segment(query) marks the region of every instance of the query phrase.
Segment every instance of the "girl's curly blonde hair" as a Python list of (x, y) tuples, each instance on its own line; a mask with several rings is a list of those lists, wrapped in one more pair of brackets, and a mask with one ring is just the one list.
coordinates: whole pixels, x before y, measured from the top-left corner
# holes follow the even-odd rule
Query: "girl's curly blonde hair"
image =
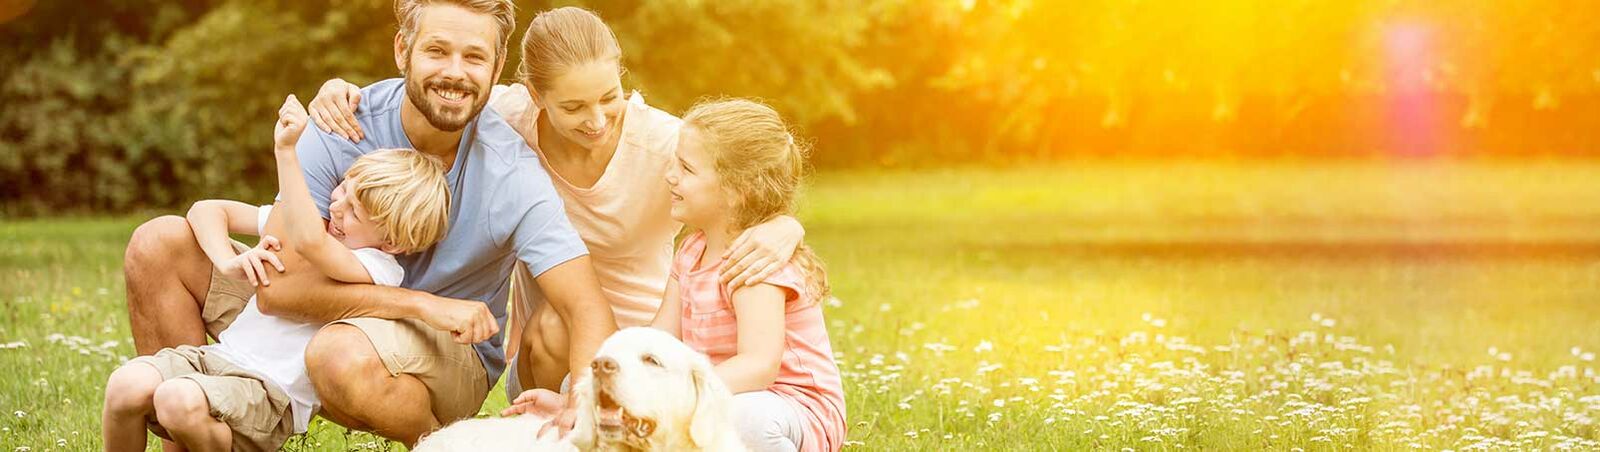
[[(693, 127), (698, 133), (718, 175), (721, 188), (731, 197), (732, 228), (742, 230), (767, 221), (777, 216), (793, 214), (804, 176), (806, 159), (810, 150), (804, 143), (796, 140), (793, 133), (775, 110), (759, 101), (735, 98), (704, 101), (691, 108), (683, 117), (685, 127)], [(819, 300), (828, 295), (829, 289), (824, 265), (810, 248), (802, 244), (790, 260), (804, 270), (807, 288), (814, 300)]]

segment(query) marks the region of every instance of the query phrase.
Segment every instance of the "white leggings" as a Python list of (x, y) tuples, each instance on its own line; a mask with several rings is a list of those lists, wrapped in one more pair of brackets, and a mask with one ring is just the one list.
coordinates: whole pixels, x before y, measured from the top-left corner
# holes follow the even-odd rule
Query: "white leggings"
[(801, 417), (789, 403), (778, 395), (768, 391), (758, 391), (735, 394), (734, 402), (735, 423), (742, 442), (754, 452), (773, 451), (797, 451), (803, 444), (805, 434)]

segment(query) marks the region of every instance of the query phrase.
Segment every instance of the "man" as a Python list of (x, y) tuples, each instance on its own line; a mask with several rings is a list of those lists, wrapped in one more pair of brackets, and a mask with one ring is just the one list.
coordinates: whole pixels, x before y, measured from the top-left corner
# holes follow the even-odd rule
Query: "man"
[[(357, 119), (367, 136), (356, 144), (320, 129), (308, 130), (296, 146), (312, 193), (326, 218), (330, 193), (355, 157), (383, 148), (411, 148), (437, 156), (448, 164), (452, 207), (447, 237), (429, 251), (399, 258), (406, 271), (405, 289), (335, 283), (295, 254), (295, 243), (283, 242), (281, 256), (285, 270), (257, 289), (259, 307), (267, 314), (314, 322), (332, 322), (314, 337), (306, 353), (308, 373), (323, 402), (322, 415), (349, 428), (371, 431), (409, 445), (441, 424), (475, 414), (505, 366), (499, 331), (504, 327), (507, 280), (518, 259), (536, 273), (536, 282), (565, 322), (571, 338), (567, 364), (575, 373), (586, 371), (601, 341), (617, 327), (599, 289), (583, 244), (566, 219), (560, 200), (533, 153), (509, 125), (492, 111), (484, 111), (493, 81), (499, 78), (515, 18), (510, 0), (397, 0), (396, 13), (401, 26), (394, 43), (395, 61), (404, 78), (379, 82), (364, 89)], [(136, 346), (141, 354), (180, 344), (198, 344), (225, 328), (251, 289), (237, 280), (215, 277), (182, 218), (161, 217), (141, 225), (130, 242), (126, 262), (130, 310)], [(265, 232), (273, 236), (283, 226), (269, 221)], [(342, 235), (336, 220), (328, 232)]]

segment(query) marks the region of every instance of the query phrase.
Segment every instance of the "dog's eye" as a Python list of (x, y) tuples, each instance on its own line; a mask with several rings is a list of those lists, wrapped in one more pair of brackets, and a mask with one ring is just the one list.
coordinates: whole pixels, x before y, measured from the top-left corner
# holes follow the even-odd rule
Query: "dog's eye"
[(655, 356), (651, 355), (641, 355), (641, 361), (652, 366), (659, 367), (664, 367), (661, 363)]

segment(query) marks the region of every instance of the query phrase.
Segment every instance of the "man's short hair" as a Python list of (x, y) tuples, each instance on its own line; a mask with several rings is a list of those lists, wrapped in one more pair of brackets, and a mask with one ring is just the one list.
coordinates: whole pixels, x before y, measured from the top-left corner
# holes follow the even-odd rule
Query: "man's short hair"
[(516, 15), (514, 3), (510, 0), (396, 0), (394, 6), (396, 17), (403, 42), (408, 49), (413, 45), (418, 28), (418, 23), (424, 7), (435, 5), (454, 5), (470, 11), (493, 16), (497, 23), (499, 30), (497, 42), (497, 61), (505, 61), (509, 37), (514, 32)]

